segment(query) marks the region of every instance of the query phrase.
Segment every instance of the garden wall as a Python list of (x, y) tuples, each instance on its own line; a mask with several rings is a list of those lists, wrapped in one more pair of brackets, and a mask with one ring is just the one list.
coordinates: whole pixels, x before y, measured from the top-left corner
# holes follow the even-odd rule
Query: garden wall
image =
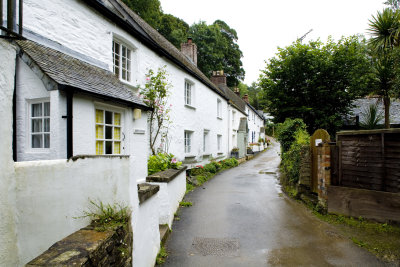
[(72, 160), (57, 160), (22, 162), (15, 163), (15, 181), (16, 203), (14, 207), (16, 214), (15, 226), (18, 238), (17, 242), (18, 250), (19, 265), (24, 264), (36, 257), (49, 248), (52, 244), (76, 231), (90, 223), (90, 218), (80, 219), (75, 218), (83, 215), (83, 211), (89, 209), (89, 199), (106, 203), (119, 203), (132, 207), (131, 196), (137, 195), (136, 186), (130, 186), (130, 178), (129, 157), (125, 156), (117, 157), (102, 157), (76, 158)]

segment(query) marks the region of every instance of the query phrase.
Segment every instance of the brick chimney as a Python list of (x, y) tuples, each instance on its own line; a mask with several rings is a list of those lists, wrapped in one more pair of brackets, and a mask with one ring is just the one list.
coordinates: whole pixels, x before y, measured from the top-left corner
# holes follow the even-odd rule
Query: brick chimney
[(249, 103), (248, 94), (245, 94), (242, 99), (246, 102)]
[(193, 43), (191, 37), (188, 37), (187, 42), (188, 43), (181, 43), (181, 52), (193, 63), (197, 66), (197, 48), (196, 44)]
[(239, 88), (235, 87), (237, 88), (234, 88), (234, 91), (236, 95), (240, 97), (240, 92)]
[(221, 71), (213, 71), (211, 79), (210, 79), (214, 84), (218, 86), (218, 85), (223, 84), (221, 85), (226, 85), (227, 83), (226, 79), (226, 75), (225, 75), (223, 70), (219, 70)]

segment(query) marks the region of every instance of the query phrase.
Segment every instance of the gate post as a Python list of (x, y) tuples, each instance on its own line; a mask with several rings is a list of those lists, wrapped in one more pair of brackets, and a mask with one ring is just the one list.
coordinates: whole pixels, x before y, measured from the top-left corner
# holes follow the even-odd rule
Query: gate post
[(317, 147), (318, 159), (318, 198), (319, 204), (326, 208), (328, 199), (328, 188), (331, 184), (331, 149), (329, 143), (322, 143)]

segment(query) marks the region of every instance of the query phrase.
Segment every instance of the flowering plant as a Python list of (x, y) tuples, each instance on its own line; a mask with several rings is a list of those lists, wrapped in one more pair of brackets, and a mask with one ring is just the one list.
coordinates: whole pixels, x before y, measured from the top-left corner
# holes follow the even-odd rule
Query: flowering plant
[(169, 114), (170, 112), (171, 105), (167, 105), (168, 96), (170, 95), (169, 89), (171, 85), (167, 79), (166, 65), (163, 67), (158, 69), (158, 71), (156, 74), (151, 68), (148, 72), (146, 76), (146, 81), (145, 88), (141, 89), (139, 95), (147, 105), (152, 109), (149, 113), (148, 119), (150, 128), (149, 130), (150, 140), (150, 148), (153, 155), (156, 155), (156, 143), (158, 138), (162, 139), (161, 140), (160, 148), (161, 152), (164, 146), (167, 139), (168, 131), (169, 124), (171, 123)]

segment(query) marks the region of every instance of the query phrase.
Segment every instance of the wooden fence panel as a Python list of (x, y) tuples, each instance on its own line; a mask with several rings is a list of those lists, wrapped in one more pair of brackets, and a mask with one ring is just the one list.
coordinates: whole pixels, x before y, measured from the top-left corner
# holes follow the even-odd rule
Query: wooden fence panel
[(338, 177), (336, 185), (365, 189), (392, 192), (400, 192), (400, 129), (391, 129), (389, 130), (355, 131), (349, 132), (339, 132), (337, 135), (337, 142), (339, 146), (337, 166), (338, 170)]

